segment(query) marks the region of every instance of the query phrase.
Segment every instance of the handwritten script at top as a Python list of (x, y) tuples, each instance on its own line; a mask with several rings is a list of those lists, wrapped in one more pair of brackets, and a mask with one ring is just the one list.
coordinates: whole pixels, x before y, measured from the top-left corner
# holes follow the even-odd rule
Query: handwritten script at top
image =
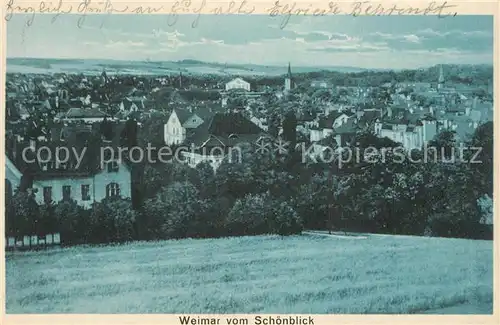
[[(181, 15), (188, 14), (193, 20), (191, 24), (193, 28), (197, 27), (202, 14), (210, 14), (221, 15), (233, 14), (246, 15), (262, 13), (256, 11), (256, 7), (246, 0), (230, 1), (225, 4), (218, 2), (207, 3), (207, 0), (195, 3), (190, 0), (184, 0), (150, 6), (123, 3), (117, 0), (114, 4), (111, 0), (100, 1), (84, 0), (80, 2), (66, 2), (61, 0), (57, 2), (41, 1), (35, 5), (29, 5), (13, 0), (9, 0), (7, 4), (5, 20), (9, 21), (15, 13), (27, 14), (26, 26), (31, 26), (35, 20), (36, 14), (53, 14), (52, 22), (56, 21), (59, 16), (66, 14), (78, 14), (77, 26), (82, 27), (85, 22), (85, 18), (90, 14), (105, 14), (101, 24), (102, 28), (108, 15), (115, 13), (140, 14), (146, 14), (163, 13), (167, 15), (167, 24), (171, 26), (175, 25)], [(457, 15), (456, 6), (447, 2), (431, 2), (425, 6), (385, 5), (376, 2), (364, 1), (348, 3), (338, 2), (329, 2), (322, 4), (306, 4), (293, 1), (283, 1), (277, 0), (265, 6), (265, 11), (270, 17), (281, 17), (280, 27), (285, 28), (292, 16), (313, 16), (348, 15), (356, 17), (361, 15), (376, 16), (415, 15), (435, 15), (440, 18)]]

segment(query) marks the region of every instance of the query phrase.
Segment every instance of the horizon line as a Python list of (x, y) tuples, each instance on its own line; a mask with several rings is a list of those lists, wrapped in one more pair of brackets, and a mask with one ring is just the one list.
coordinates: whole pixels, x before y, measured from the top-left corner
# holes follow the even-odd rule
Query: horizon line
[[(282, 65), (274, 64), (244, 63), (221, 62), (219, 61), (213, 62), (187, 58), (179, 60), (160, 60), (138, 59), (125, 59), (103, 58), (91, 58), (65, 57), (12, 57), (6, 56), (6, 60), (13, 59), (23, 59), (46, 60), (78, 60), (82, 61), (89, 60), (102, 60), (120, 62), (157, 63), (166, 63), (164, 62), (181, 63), (184, 61), (191, 61), (209, 64), (241, 66), (249, 65), (261, 67), (269, 67), (280, 68)], [(439, 66), (487, 66), (494, 67), (494, 63), (438, 63), (433, 65), (410, 68), (401, 68), (397, 69), (393, 68), (367, 68), (345, 65), (346, 66), (340, 65), (297, 65), (294, 67), (305, 68), (315, 68), (319, 69), (324, 68), (346, 68), (357, 69), (367, 71), (385, 71), (383, 70), (395, 71), (416, 70), (427, 69)], [(283, 64), (283, 68), (287, 68), (287, 64)], [(293, 61), (291, 65), (293, 71)], [(5, 66), (8, 66), (7, 61)]]

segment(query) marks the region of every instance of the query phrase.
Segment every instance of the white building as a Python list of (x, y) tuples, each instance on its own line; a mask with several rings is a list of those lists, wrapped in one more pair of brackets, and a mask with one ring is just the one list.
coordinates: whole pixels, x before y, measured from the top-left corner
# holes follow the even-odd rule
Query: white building
[[(68, 170), (63, 172), (59, 171), (52, 173), (42, 168), (43, 172), (34, 176), (32, 187), (35, 191), (35, 198), (38, 204), (43, 204), (48, 201), (56, 203), (65, 200), (75, 200), (77, 204), (87, 209), (95, 202), (99, 202), (108, 197), (114, 197), (131, 198), (131, 171), (126, 164), (115, 161), (108, 162), (105, 168), (93, 174), (89, 173), (73, 172)], [(18, 169), (6, 155), (6, 181), (13, 192), (18, 188), (21, 182), (22, 173)]]
[(247, 82), (241, 78), (236, 78), (227, 83), (226, 83), (225, 87), (226, 91), (228, 91), (232, 89), (242, 89), (248, 91), (250, 91), (250, 83)]
[(168, 121), (164, 126), (164, 140), (165, 144), (169, 145), (176, 144), (181, 144), (186, 138), (189, 129), (195, 129), (205, 121), (198, 115), (198, 114), (183, 110), (178, 109), (174, 109)]
[(102, 122), (106, 118), (106, 114), (97, 109), (81, 108), (70, 108), (67, 112), (60, 115), (56, 116), (55, 120), (59, 120), (69, 122), (76, 122), (81, 121), (85, 123), (89, 123)]
[(419, 121), (416, 125), (383, 123), (378, 120), (375, 124), (375, 134), (380, 138), (386, 137), (394, 141), (402, 144), (407, 149), (419, 149), (421, 148), (434, 138), (437, 133), (437, 125), (436, 121), (429, 118), (426, 118)]

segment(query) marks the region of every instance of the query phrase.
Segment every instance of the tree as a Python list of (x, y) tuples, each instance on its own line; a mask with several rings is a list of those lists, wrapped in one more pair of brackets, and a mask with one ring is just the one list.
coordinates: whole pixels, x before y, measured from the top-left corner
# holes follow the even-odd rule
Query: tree
[(435, 148), (437, 151), (437, 155), (440, 160), (444, 159), (448, 159), (452, 158), (455, 154), (456, 140), (456, 135), (455, 131), (446, 130), (437, 134), (435, 138), (429, 142), (428, 146), (428, 150), (431, 148)]
[(297, 234), (301, 232), (303, 228), (302, 220), (298, 214), (290, 203), (286, 201), (280, 201), (274, 200), (274, 201), (271, 207), (271, 215), (272, 213), (270, 229), (272, 232), (283, 236)]
[(174, 238), (197, 237), (204, 227), (203, 220), (206, 220), (205, 216), (207, 207), (206, 203), (200, 200), (198, 191), (194, 185), (188, 182), (175, 182), (168, 186), (157, 194), (156, 198), (147, 200), (144, 209), (145, 219), (147, 222), (147, 228), (153, 238)]
[(196, 166), (196, 172), (198, 173), (197, 178), (199, 180), (198, 187), (201, 197), (207, 198), (215, 193), (214, 182), (214, 177), (215, 175), (213, 167), (208, 162), (204, 161)]
[(69, 200), (67, 201), (61, 201), (56, 204), (54, 210), (55, 219), (57, 220), (57, 224), (59, 225), (58, 229), (61, 235), (61, 242), (65, 244), (78, 244), (82, 243), (82, 235), (85, 231), (85, 227), (82, 227), (82, 221), (86, 220), (85, 214), (82, 207), (78, 206), (77, 202), (73, 200)]
[(493, 225), (493, 201), (491, 197), (489, 195), (485, 194), (485, 195), (479, 198), (478, 200), (478, 204), (481, 211), (482, 215), (480, 222), (480, 223), (488, 225)]
[(170, 181), (170, 175), (168, 171), (163, 170), (164, 173), (160, 172), (162, 166), (155, 166), (147, 164), (144, 169), (143, 174), (143, 178), (145, 186), (143, 186), (142, 190), (143, 198), (148, 199), (156, 196), (156, 195), (163, 187), (168, 185)]
[(6, 217), (6, 229), (9, 229), (12, 234), (18, 237), (20, 236), (29, 235), (37, 233), (37, 227), (39, 216), (38, 205), (35, 199), (34, 193), (30, 191), (16, 191), (12, 198), (7, 211), (8, 215)]
[(268, 131), (271, 136), (275, 138), (277, 137), (279, 133), (279, 129), (281, 124), (281, 120), (279, 114), (276, 114), (278, 113), (273, 111), (269, 113), (267, 120), (268, 127)]
[[(494, 141), (493, 122), (488, 122), (478, 126), (467, 145), (471, 149), (466, 152), (465, 158), (469, 163), (471, 171), (474, 175), (472, 179), (472, 184), (477, 190), (479, 195), (486, 194), (492, 197), (493, 193), (493, 167), (494, 147), (493, 145)], [(477, 157), (474, 157), (477, 151), (479, 153)]]
[(129, 118), (126, 122), (123, 130), (121, 136), (121, 144), (126, 146), (129, 150), (134, 147), (138, 145), (138, 127), (137, 122), (133, 118)]
[(57, 232), (57, 226), (58, 228), (57, 220), (55, 214), (55, 205), (51, 202), (47, 202), (39, 207), (39, 223), (37, 228), (37, 234), (40, 236)]
[(296, 140), (296, 135), (297, 119), (294, 111), (290, 110), (285, 116), (283, 123), (283, 138), (290, 143), (290, 148), (295, 148)]
[(269, 193), (261, 193), (257, 194), (248, 194), (243, 198), (237, 199), (233, 207), (227, 217), (227, 225), (229, 234), (234, 235), (255, 235), (259, 234), (270, 233), (270, 227), (271, 203), (272, 201)]
[(227, 103), (228, 107), (231, 109), (238, 109), (242, 110), (245, 109), (248, 103), (248, 100), (246, 96), (235, 91), (231, 91), (228, 96)]

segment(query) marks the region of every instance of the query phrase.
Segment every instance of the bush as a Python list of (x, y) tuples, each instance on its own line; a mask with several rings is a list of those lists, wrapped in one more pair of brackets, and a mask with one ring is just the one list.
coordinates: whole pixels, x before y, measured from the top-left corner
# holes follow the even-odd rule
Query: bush
[(229, 235), (252, 235), (268, 233), (270, 232), (268, 219), (271, 213), (270, 205), (271, 201), (269, 193), (262, 194), (248, 194), (243, 198), (237, 200), (228, 215), (226, 224)]
[(39, 216), (38, 206), (36, 202), (34, 194), (28, 191), (17, 191), (12, 197), (11, 201), (6, 206), (6, 231), (8, 235), (21, 236), (33, 234), (37, 232), (36, 226), (37, 227)]
[(481, 218), (480, 223), (486, 225), (493, 225), (493, 203), (492, 199), (489, 195), (485, 194), (484, 196), (480, 197), (477, 201), (479, 208), (481, 212)]
[(90, 224), (88, 228), (89, 231), (85, 232), (86, 239), (90, 242), (123, 242), (130, 241), (137, 238), (135, 226), (136, 224), (136, 213), (132, 208), (131, 199), (108, 199), (93, 205), (92, 212), (90, 216)]
[(54, 217), (61, 235), (61, 242), (65, 244), (79, 244), (84, 242), (82, 234), (86, 231), (85, 223), (88, 216), (88, 213), (73, 200), (66, 201), (61, 201), (54, 206)]
[(302, 229), (302, 220), (289, 202), (273, 199), (268, 192), (261, 194), (249, 194), (242, 199), (238, 199), (229, 213), (227, 219), (227, 229), (230, 235), (253, 235), (269, 233), (284, 235), (288, 235), (300, 233)]
[(188, 182), (175, 182), (159, 192), (156, 197), (145, 202), (143, 214), (143, 220), (146, 224), (147, 238), (158, 239), (192, 237), (198, 237), (205, 230), (207, 223), (203, 221), (207, 212), (210, 208), (209, 202), (200, 200), (198, 191), (192, 183)]
[(273, 218), (272, 217), (273, 223), (271, 229), (272, 232), (281, 235), (289, 235), (296, 234), (300, 233), (303, 229), (303, 225), (302, 220), (298, 214), (294, 209), (290, 203), (286, 202), (280, 202), (276, 201), (272, 208)]

